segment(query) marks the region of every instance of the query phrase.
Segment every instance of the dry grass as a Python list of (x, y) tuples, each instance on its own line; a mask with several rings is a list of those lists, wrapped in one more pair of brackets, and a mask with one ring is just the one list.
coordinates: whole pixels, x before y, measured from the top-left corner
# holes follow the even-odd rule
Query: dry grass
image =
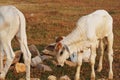
[[(120, 50), (120, 8), (120, 2), (117, 0), (80, 0), (82, 1), (76, 0), (52, 0), (0, 0), (0, 4), (3, 5), (14, 5), (22, 11), (25, 15), (27, 23), (27, 29), (28, 41), (29, 45), (31, 44), (35, 44), (38, 48), (41, 51), (44, 47), (45, 46), (53, 42), (56, 36), (66, 35), (72, 31), (72, 30), (75, 26), (75, 24), (80, 17), (84, 15), (88, 14), (98, 9), (104, 9), (108, 11), (112, 16), (114, 20), (114, 25), (113, 23), (114, 29), (114, 60), (113, 64), (114, 76), (114, 80), (119, 80), (120, 78), (120, 54), (119, 56)], [(48, 77), (48, 75), (52, 74), (58, 77), (67, 74), (73, 80), (75, 71), (75, 68), (71, 68), (67, 66), (61, 69), (56, 68), (50, 61), (46, 61), (46, 64), (50, 65), (53, 70), (54, 68), (54, 71), (49, 73), (47, 72), (43, 73), (39, 72), (35, 73), (34, 69), (32, 70), (31, 75), (33, 77), (38, 77), (42, 79), (40, 80), (46, 80), (46, 77)], [(104, 68), (102, 72), (100, 73), (96, 73), (97, 77), (97, 79), (102, 78), (107, 78), (108, 74), (108, 70), (109, 68), (108, 64), (107, 57), (104, 57)], [(90, 76), (90, 68), (89, 64), (85, 63), (82, 68), (82, 74), (81, 76), (82, 80), (89, 80)], [(12, 76), (15, 74), (12, 72), (10, 70), (7, 76), (7, 80), (16, 80), (21, 77), (24, 77), (24, 73), (22, 74), (16, 75), (16, 77)], [(18, 49), (18, 43), (13, 41), (13, 45), (14, 49)]]

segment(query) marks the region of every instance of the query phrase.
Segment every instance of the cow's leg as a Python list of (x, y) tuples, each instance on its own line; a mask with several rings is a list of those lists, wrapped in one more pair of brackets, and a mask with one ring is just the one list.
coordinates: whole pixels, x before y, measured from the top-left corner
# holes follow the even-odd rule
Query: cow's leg
[(0, 54), (0, 74), (3, 68), (3, 57), (1, 51)]
[(77, 70), (75, 76), (75, 80), (80, 80), (80, 71), (82, 63), (82, 53), (78, 53), (78, 57), (77, 61), (78, 59), (77, 63), (78, 61)]
[(93, 44), (92, 42), (91, 49), (91, 54), (90, 58), (91, 68), (92, 72), (91, 73), (91, 80), (95, 80), (95, 72), (94, 68), (96, 55), (96, 45), (97, 41), (95, 44), (95, 40)]
[(3, 49), (1, 43), (0, 46), (0, 74), (3, 69), (3, 56), (4, 58), (3, 53), (4, 55)]
[(103, 59), (104, 49), (103, 40), (101, 38), (100, 43), (100, 57), (98, 67), (97, 71), (100, 72), (101, 72), (102, 68), (102, 63)]
[(6, 60), (5, 66), (1, 72), (0, 77), (2, 79), (4, 79), (6, 75), (11, 64), (15, 56), (15, 55), (12, 49), (11, 45), (11, 41), (9, 40), (4, 40), (3, 42), (2, 40), (2, 45), (7, 57), (7, 62)]
[(21, 49), (23, 53), (24, 62), (26, 66), (26, 80), (30, 80), (30, 68), (31, 58), (31, 54), (28, 48), (27, 43), (27, 39), (25, 34), (23, 35), (18, 34), (17, 36), (16, 34), (16, 37), (20, 43)]
[(107, 37), (108, 41), (108, 57), (110, 70), (109, 71), (109, 77), (107, 78), (112, 79), (113, 79), (113, 72), (112, 68), (113, 56), (113, 33), (112, 33)]

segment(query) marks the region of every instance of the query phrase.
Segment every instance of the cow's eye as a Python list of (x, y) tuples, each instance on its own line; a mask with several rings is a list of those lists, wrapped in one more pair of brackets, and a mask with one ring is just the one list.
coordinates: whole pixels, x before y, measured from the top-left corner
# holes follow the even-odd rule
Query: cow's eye
[(60, 54), (61, 56), (63, 53), (63, 51), (61, 51)]

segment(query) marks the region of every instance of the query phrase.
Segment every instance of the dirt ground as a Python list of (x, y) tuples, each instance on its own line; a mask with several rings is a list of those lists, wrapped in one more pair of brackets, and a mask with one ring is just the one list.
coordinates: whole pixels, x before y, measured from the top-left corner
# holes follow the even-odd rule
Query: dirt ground
[[(114, 80), (120, 80), (120, 1), (116, 0), (72, 0), (0, 0), (0, 5), (13, 5), (15, 6), (23, 12), (26, 18), (27, 25), (28, 45), (35, 44), (39, 50), (39, 51), (43, 50), (43, 48), (49, 44), (54, 42), (56, 36), (65, 36), (73, 30), (76, 25), (77, 20), (82, 16), (90, 13), (96, 10), (100, 9), (104, 9), (108, 11), (113, 18), (114, 22), (113, 24), (114, 38), (114, 47), (113, 45), (114, 51), (114, 59), (113, 66), (114, 76)], [(51, 61), (47, 60), (49, 61), (45, 61), (45, 64), (50, 65), (50, 66), (53, 70), (53, 72), (42, 72), (38, 70), (34, 69), (31, 69), (31, 77), (36, 77), (41, 79), (42, 80), (47, 80), (47, 77), (52, 74), (58, 77), (65, 75), (68, 75), (72, 80), (74, 79), (75, 69), (74, 67), (70, 67), (66, 65), (62, 68), (58, 68), (51, 63)], [(104, 78), (106, 79), (108, 75), (109, 67), (107, 56), (107, 54), (105, 54), (103, 65), (103, 69), (101, 73), (97, 73), (96, 71), (96, 79)], [(84, 80), (90, 80), (90, 66), (88, 63), (84, 63), (82, 67), (81, 75), (81, 79)], [(8, 72), (6, 79), (9, 80), (17, 80), (22, 77), (23, 78), (25, 77), (25, 73), (17, 74), (11, 71)], [(19, 49), (19, 45), (14, 39), (12, 43), (14, 50)], [(97, 60), (95, 68), (97, 68), (98, 58)]]

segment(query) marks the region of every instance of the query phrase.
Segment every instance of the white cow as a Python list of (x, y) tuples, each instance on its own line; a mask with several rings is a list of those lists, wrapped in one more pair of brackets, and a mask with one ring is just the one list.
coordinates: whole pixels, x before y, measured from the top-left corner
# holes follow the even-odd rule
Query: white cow
[(96, 54), (96, 49), (98, 46), (98, 40), (100, 40), (101, 50), (100, 63), (99, 61), (98, 71), (100, 72), (102, 69), (102, 65), (103, 51), (104, 53), (103, 47), (103, 43), (102, 39), (105, 37), (107, 37), (108, 43), (108, 51), (109, 67), (110, 68), (109, 75), (109, 79), (113, 79), (112, 63), (113, 61), (113, 30), (112, 24), (113, 26), (113, 20), (111, 16), (109, 15), (107, 11), (103, 10), (98, 10), (88, 15), (81, 17), (78, 21), (76, 26), (77, 26), (71, 33), (62, 40), (56, 44), (55, 51), (57, 54), (57, 59), (58, 65), (63, 66), (66, 59), (75, 52), (77, 53), (78, 57), (77, 61), (78, 65), (77, 70), (75, 77), (75, 80), (79, 80), (80, 78), (80, 70), (82, 63), (82, 56), (84, 52), (87, 48), (91, 50), (90, 60), (91, 66), (91, 71), (92, 69), (91, 76), (91, 80), (95, 80), (95, 73), (94, 69)]
[[(15, 56), (15, 55), (11, 46), (11, 41), (16, 35), (16, 37), (18, 40), (20, 44), (22, 52), (23, 52), (26, 68), (26, 80), (30, 80), (30, 66), (31, 58), (31, 54), (28, 48), (27, 43), (26, 28), (26, 23), (24, 15), (15, 7), (13, 6), (0, 6), (0, 73), (1, 71), (0, 78), (3, 79), (4, 79), (12, 62)], [(3, 57), (5, 53), (7, 57), (7, 60), (5, 66), (3, 66)]]

